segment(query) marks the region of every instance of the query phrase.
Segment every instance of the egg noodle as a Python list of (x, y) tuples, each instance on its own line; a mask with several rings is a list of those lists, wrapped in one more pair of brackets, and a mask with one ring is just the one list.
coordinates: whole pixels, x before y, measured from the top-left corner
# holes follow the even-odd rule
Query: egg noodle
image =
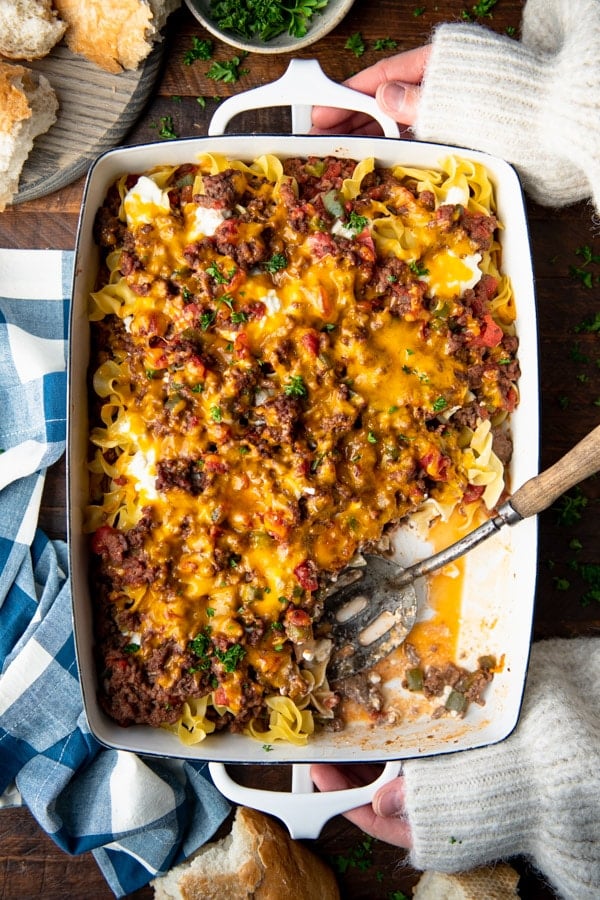
[(439, 170), (378, 166), (374, 159), (260, 157), (249, 164), (207, 152), (189, 164), (123, 176), (110, 189), (94, 225), (103, 263), (89, 309), (92, 331), (89, 530), (101, 704), (120, 724), (142, 723), (169, 728), (187, 745), (221, 729), (241, 731), (263, 742), (305, 743), (316, 725), (337, 718), (339, 696), (326, 679), (332, 644), (319, 622), (326, 585), (366, 547), (376, 545), (390, 528), (425, 508), (444, 518), (482, 506), (493, 511), (504, 489), (505, 420), (518, 401), (514, 300), (508, 279), (501, 272), (493, 187), (483, 166), (454, 156), (441, 161)]

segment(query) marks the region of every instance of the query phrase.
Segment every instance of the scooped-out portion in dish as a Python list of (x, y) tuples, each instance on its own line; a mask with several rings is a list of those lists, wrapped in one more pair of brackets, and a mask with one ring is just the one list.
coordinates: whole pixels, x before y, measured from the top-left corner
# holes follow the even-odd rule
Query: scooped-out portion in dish
[[(417, 514), (446, 521), (454, 514), (470, 522), (476, 510), (493, 510), (503, 493), (511, 446), (507, 420), (519, 400), (514, 298), (509, 281), (502, 273), (492, 184), (483, 166), (454, 156), (441, 161), (437, 170), (380, 167), (374, 159), (261, 157), (249, 163), (205, 153), (189, 164), (124, 175), (111, 187), (96, 218), (95, 235), (103, 260), (90, 305), (92, 344), (88, 528), (100, 703), (120, 725), (139, 723), (172, 729), (188, 744), (216, 730), (242, 731), (262, 741), (305, 742), (316, 727), (343, 728), (340, 686), (327, 682), (327, 665), (332, 646), (321, 617), (325, 591), (341, 570)], [(480, 702), (496, 661), (484, 658), (477, 674), (456, 670), (452, 692), (462, 694), (461, 713), (468, 698)], [(421, 691), (431, 678), (409, 657), (406, 688)], [(371, 716), (386, 715), (376, 703)]]

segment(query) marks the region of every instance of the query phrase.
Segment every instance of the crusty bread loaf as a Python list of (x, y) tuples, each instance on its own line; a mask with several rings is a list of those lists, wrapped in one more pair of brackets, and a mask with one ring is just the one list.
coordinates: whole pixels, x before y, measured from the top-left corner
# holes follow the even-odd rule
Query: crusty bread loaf
[(84, 3), (79, 0), (55, 0), (55, 6), (68, 28), (65, 39), (72, 52), (83, 56), (110, 72), (117, 73), (124, 69), (135, 70), (148, 55), (155, 41), (160, 38), (160, 32), (168, 17), (180, 4), (181, 0), (88, 0)]
[(52, 5), (51, 0), (0, 0), (0, 55), (11, 59), (28, 60), (39, 58), (47, 55), (63, 36), (67, 26), (58, 16)]
[(266, 815), (245, 807), (239, 807), (230, 834), (220, 840), (204, 846), (188, 861), (176, 867), (164, 876), (153, 881), (156, 900), (281, 900), (338, 900), (340, 895), (332, 872), (323, 862), (300, 843), (291, 839), (283, 827)]
[(18, 188), (18, 184), (23, 165), (33, 146), (34, 139), (40, 134), (48, 130), (56, 120), (58, 102), (55, 92), (46, 78), (42, 75), (20, 64), (12, 64), (0, 62), (0, 211), (4, 210), (7, 204), (11, 202)]
[(430, 871), (424, 872), (413, 891), (413, 900), (484, 900), (509, 900), (520, 897), (517, 890), (519, 875), (511, 866), (504, 862), (497, 865), (477, 868), (464, 873), (448, 874)]

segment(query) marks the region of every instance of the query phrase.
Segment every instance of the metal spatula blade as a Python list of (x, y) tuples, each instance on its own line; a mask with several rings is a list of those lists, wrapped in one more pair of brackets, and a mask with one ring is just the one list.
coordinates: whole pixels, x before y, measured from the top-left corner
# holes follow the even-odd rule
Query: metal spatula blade
[(324, 621), (330, 623), (334, 648), (328, 667), (329, 681), (335, 681), (352, 676), (372, 666), (402, 644), (414, 623), (419, 609), (414, 584), (415, 579), (432, 573), (460, 557), (506, 525), (511, 525), (545, 510), (563, 493), (600, 469), (600, 424), (553, 466), (528, 481), (514, 493), (511, 499), (498, 508), (498, 514), (446, 549), (405, 569), (391, 558), (375, 555), (364, 555), (365, 565), (345, 570), (331, 587), (325, 603)]

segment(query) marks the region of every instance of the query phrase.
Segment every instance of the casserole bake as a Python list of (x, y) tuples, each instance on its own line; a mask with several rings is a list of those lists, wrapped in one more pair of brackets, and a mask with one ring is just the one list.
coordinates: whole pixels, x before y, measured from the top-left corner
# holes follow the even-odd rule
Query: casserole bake
[[(461, 150), (381, 139), (340, 139), (260, 136), (251, 138), (231, 136), (115, 150), (101, 158), (93, 168), (88, 179), (78, 241), (72, 315), (70, 372), (69, 477), (70, 535), (75, 625), (84, 699), (92, 731), (103, 742), (133, 750), (204, 759), (251, 761), (329, 759), (395, 759), (424, 753), (444, 752), (500, 739), (513, 728), (518, 713), (528, 651), (533, 599), (535, 556), (535, 526), (527, 522), (471, 555), (465, 566), (458, 657), (464, 665), (474, 667), (480, 654), (492, 654), (504, 663), (484, 708), (471, 710), (464, 719), (445, 718), (432, 722), (429, 716), (405, 714), (399, 720), (372, 728), (368, 722), (357, 721), (340, 733), (318, 733), (304, 749), (278, 744), (268, 749), (240, 734), (209, 736), (203, 743), (184, 748), (173, 735), (137, 724), (123, 730), (107, 719), (97, 705), (88, 578), (87, 545), (83, 525), (88, 490), (84, 464), (87, 454), (87, 389), (84, 375), (89, 363), (88, 297), (99, 265), (93, 238), (93, 222), (110, 184), (123, 174), (143, 172), (155, 167), (187, 164), (202, 152), (219, 153), (231, 159), (249, 160), (270, 153), (282, 158), (301, 157), (376, 158), (378, 165), (438, 168), (442, 159), (452, 153), (484, 164), (494, 184), (501, 223), (502, 267), (512, 281), (517, 305), (517, 325), (523, 374), (519, 383), (521, 401), (512, 423), (515, 454), (510, 478), (520, 484), (535, 472), (535, 460), (525, 448), (537, 445), (537, 421), (535, 320), (530, 266), (527, 254), (527, 235), (519, 184), (512, 170), (502, 162)], [(392, 673), (385, 690), (401, 693)], [(397, 552), (414, 553), (414, 548), (403, 546)]]

